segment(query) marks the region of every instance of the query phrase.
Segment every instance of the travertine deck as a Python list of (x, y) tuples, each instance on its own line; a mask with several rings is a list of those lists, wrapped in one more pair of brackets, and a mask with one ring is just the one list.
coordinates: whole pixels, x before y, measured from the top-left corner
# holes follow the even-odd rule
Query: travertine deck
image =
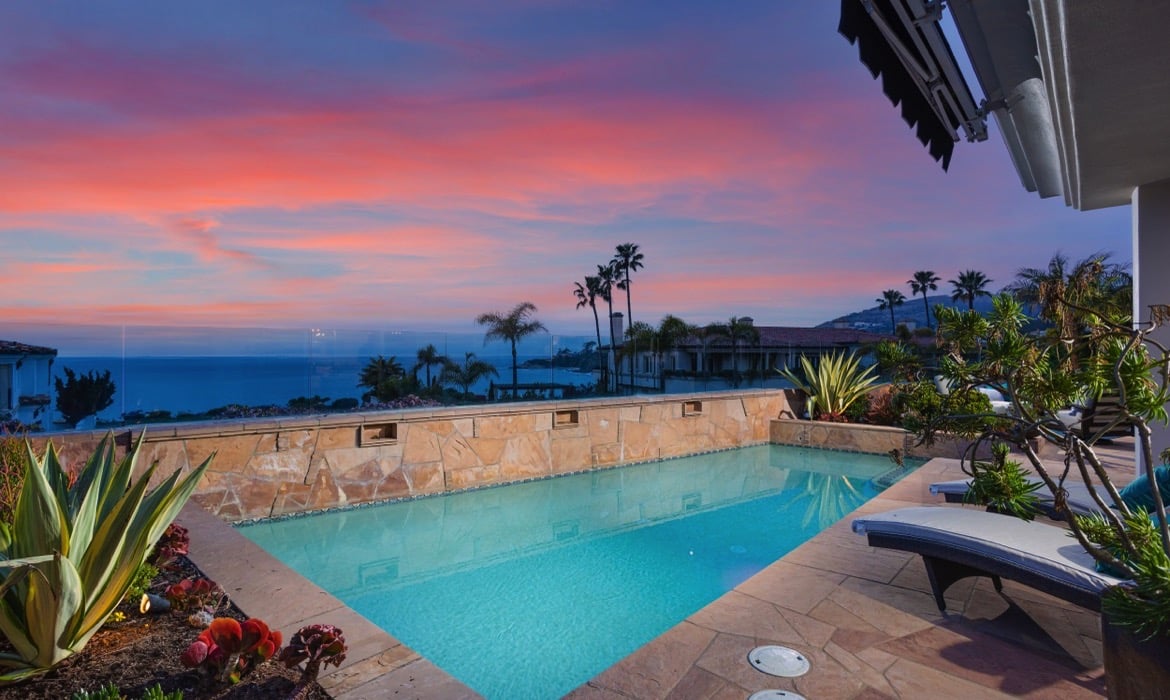
[[(1006, 580), (1002, 597), (983, 579), (962, 581), (950, 588), (946, 616), (936, 610), (920, 559), (916, 555), (868, 547), (863, 537), (852, 534), (848, 517), (573, 692), (573, 700), (632, 698), (742, 699), (759, 690), (773, 688), (798, 692), (812, 700), (898, 698), (1094, 698), (1104, 694), (1097, 615)], [(289, 634), (304, 623), (325, 622), (342, 627), (350, 644), (349, 657), (341, 669), (322, 674), (322, 684), (339, 700), (387, 698), (473, 698), (479, 696), (314, 585), (295, 574), (229, 526), (190, 505), (179, 518), (192, 532), (192, 559), (246, 611)], [(930, 482), (961, 477), (957, 462), (937, 458), (858, 510), (859, 514), (940, 501), (928, 493)], [(799, 649), (812, 661), (812, 671), (797, 680), (767, 676), (748, 665), (747, 652), (761, 644), (781, 644)], [(1106, 456), (1124, 484), (1132, 469), (1132, 446), (1124, 443)]]

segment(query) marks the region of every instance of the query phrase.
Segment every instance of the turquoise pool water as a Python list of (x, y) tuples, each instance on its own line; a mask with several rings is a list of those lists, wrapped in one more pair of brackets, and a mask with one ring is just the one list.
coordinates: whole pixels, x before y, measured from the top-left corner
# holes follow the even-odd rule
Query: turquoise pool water
[(901, 476), (886, 457), (771, 445), (735, 450), (429, 498), (243, 526), (241, 533), (487, 698), (556, 698), (570, 691), (832, 524)]

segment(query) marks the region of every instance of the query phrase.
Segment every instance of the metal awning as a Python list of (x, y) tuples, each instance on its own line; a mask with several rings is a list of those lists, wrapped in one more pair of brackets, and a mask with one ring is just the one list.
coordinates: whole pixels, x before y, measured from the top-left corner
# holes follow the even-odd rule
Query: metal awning
[(939, 24), (943, 9), (940, 0), (842, 0), (838, 31), (851, 42), (858, 45), (861, 59), (876, 79), (881, 76), (883, 91), (895, 106), (901, 105), (902, 118), (915, 129), (917, 138), (927, 147), (932, 157), (947, 170), (960, 130), (968, 141), (981, 141), (987, 138), (986, 118), (978, 108)]

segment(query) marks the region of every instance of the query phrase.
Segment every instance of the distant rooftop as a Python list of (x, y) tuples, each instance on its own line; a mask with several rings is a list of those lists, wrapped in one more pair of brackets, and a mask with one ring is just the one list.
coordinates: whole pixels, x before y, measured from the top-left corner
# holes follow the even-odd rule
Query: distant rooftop
[[(852, 328), (798, 327), (774, 326), (754, 326), (759, 333), (759, 347), (804, 347), (815, 348), (831, 346), (845, 346), (877, 342), (883, 340), (892, 340), (893, 336)], [(730, 339), (720, 338), (711, 343), (712, 348), (730, 344)], [(698, 340), (690, 337), (685, 344), (698, 344)]]
[(31, 345), (14, 341), (0, 340), (0, 356), (8, 356), (17, 355), (21, 356), (34, 355), (49, 355), (56, 356), (58, 352), (55, 348)]

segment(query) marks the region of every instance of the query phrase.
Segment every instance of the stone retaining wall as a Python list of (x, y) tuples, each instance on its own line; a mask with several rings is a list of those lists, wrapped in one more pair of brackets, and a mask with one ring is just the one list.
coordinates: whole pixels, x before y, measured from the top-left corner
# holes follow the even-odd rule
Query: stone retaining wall
[[(960, 459), (970, 441), (939, 435), (932, 446), (918, 445), (914, 434), (900, 428), (883, 426), (803, 420), (779, 419), (772, 421), (769, 438), (771, 443), (884, 454), (893, 449), (900, 449), (905, 457), (929, 459), (938, 457)], [(980, 458), (989, 458), (989, 453), (983, 452)]]
[[(217, 455), (192, 499), (224, 520), (236, 521), (484, 486), (765, 442), (770, 439), (772, 420), (789, 411), (788, 399), (781, 389), (732, 392), (605, 398), (565, 402), (533, 402), (464, 407), (148, 426), (139, 469), (157, 459), (161, 476), (195, 467), (213, 453)], [(77, 432), (35, 437), (41, 443), (50, 436), (67, 465), (85, 459), (104, 432)], [(142, 427), (117, 432), (120, 450), (139, 437)]]

